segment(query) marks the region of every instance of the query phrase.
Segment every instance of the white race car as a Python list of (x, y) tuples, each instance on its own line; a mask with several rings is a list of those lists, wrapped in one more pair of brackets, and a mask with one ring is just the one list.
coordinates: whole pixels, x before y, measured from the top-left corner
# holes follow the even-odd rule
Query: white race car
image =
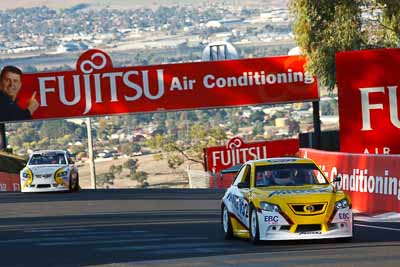
[(79, 190), (79, 177), (78, 170), (67, 151), (59, 150), (48, 150), (44, 151), (40, 151), (32, 153), (26, 166), (20, 173), (21, 192), (41, 192), (64, 191), (75, 191)]

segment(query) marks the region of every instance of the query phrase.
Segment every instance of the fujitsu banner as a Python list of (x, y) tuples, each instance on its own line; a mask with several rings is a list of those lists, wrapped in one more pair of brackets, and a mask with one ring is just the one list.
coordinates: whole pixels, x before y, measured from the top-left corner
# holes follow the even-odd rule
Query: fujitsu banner
[(400, 92), (400, 49), (380, 49), (378, 50), (372, 50), (341, 52), (336, 55), (336, 70), (339, 99), (340, 131), (340, 148), (342, 152), (368, 153), (381, 154), (400, 154), (400, 122), (399, 118)]
[(249, 160), (263, 159), (269, 157), (292, 156), (299, 152), (299, 143), (298, 139), (289, 139), (285, 140), (269, 141), (246, 143), (239, 137), (235, 137), (228, 141), (227, 145), (225, 146), (210, 147), (206, 148), (206, 155), (207, 171), (215, 172), (217, 173), (224, 169), (243, 163)]
[(0, 172), (0, 192), (5, 191), (7, 192), (20, 191), (20, 179), (19, 174), (15, 174)]
[(331, 181), (336, 177), (340, 177), (341, 181), (338, 185), (339, 189), (347, 192), (351, 197), (353, 205), (353, 209), (371, 214), (383, 212), (400, 212), (400, 155), (383, 155), (363, 154), (343, 153), (322, 151), (311, 149), (300, 149), (301, 156), (312, 159), (321, 167)]
[(39, 107), (32, 113), (32, 119), (44, 119), (144, 112), (166, 111), (205, 108), (306, 101), (313, 101), (319, 98), (316, 78), (310, 75), (304, 71), (305, 58), (297, 56), (289, 56), (210, 62), (203, 62), (176, 64), (114, 68), (110, 56), (99, 50), (89, 50), (81, 55), (77, 62), (75, 71), (26, 74), (22, 75), (22, 87), (18, 96), (20, 108), (24, 110), (35, 98)]

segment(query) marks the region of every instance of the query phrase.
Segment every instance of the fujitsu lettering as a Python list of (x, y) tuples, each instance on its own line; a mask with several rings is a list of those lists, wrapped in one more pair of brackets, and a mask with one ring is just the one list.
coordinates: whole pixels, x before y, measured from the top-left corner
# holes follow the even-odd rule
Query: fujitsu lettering
[(370, 104), (370, 94), (386, 94), (386, 91), (388, 91), (388, 100), (390, 116), (390, 120), (392, 125), (400, 129), (400, 122), (398, 113), (397, 90), (397, 86), (389, 86), (385, 87), (377, 87), (359, 88), (361, 95), (362, 122), (362, 131), (368, 131), (373, 130), (371, 123), (371, 110), (384, 110), (384, 103), (378, 103)]
[[(95, 103), (102, 103), (106, 101), (103, 97), (104, 90), (110, 90), (110, 102), (119, 102), (122, 97), (124, 101), (135, 101), (144, 96), (146, 98), (150, 100), (155, 100), (159, 99), (163, 96), (165, 91), (164, 86), (164, 69), (158, 69), (152, 73), (147, 70), (140, 71), (113, 72), (98, 74), (89, 74), (66, 76), (61, 76), (39, 77), (40, 107), (48, 107), (47, 98), (49, 94), (57, 93), (61, 103), (67, 106), (73, 106), (84, 100), (85, 106), (84, 115), (90, 112), (92, 108), (92, 95), (93, 93)], [(150, 92), (150, 75), (156, 75), (157, 81), (157, 93)], [(66, 82), (73, 82), (73, 97), (67, 100), (65, 86)], [(125, 94), (121, 96), (117, 94), (124, 88), (132, 89), (132, 94)], [(135, 78), (141, 78), (141, 83), (137, 83), (132, 80)], [(107, 86), (102, 86), (105, 79)], [(155, 85), (151, 85), (151, 88), (155, 88)], [(83, 86), (84, 90), (80, 90)]]
[(262, 159), (267, 158), (267, 146), (263, 146), (259, 147), (255, 147), (243, 148), (233, 149), (218, 151), (212, 151), (212, 165), (217, 166), (219, 162), (224, 166), (229, 166), (239, 164), (251, 160)]

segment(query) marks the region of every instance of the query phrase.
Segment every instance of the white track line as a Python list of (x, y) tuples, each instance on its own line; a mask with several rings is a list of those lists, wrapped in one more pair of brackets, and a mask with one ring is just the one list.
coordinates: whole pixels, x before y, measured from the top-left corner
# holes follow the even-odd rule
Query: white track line
[(363, 227), (372, 228), (386, 230), (396, 231), (400, 231), (400, 229), (396, 228), (385, 227), (379, 226), (368, 225), (362, 224), (353, 224), (356, 226)]

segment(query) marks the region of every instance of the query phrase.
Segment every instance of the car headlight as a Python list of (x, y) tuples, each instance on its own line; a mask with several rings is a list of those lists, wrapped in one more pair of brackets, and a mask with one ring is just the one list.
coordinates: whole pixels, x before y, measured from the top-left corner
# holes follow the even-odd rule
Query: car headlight
[(266, 202), (260, 202), (260, 208), (263, 210), (273, 212), (280, 212), (280, 207), (278, 205)]
[(68, 173), (67, 169), (63, 168), (64, 169), (57, 170), (55, 174), (55, 178), (60, 178), (65, 177), (69, 174)]
[(339, 210), (340, 209), (344, 209), (349, 208), (349, 203), (347, 199), (346, 198), (341, 200), (336, 202), (335, 204), (335, 208)]
[(26, 179), (31, 179), (32, 177), (32, 173), (30, 169), (28, 168), (24, 168), (21, 173), (21, 176)]

